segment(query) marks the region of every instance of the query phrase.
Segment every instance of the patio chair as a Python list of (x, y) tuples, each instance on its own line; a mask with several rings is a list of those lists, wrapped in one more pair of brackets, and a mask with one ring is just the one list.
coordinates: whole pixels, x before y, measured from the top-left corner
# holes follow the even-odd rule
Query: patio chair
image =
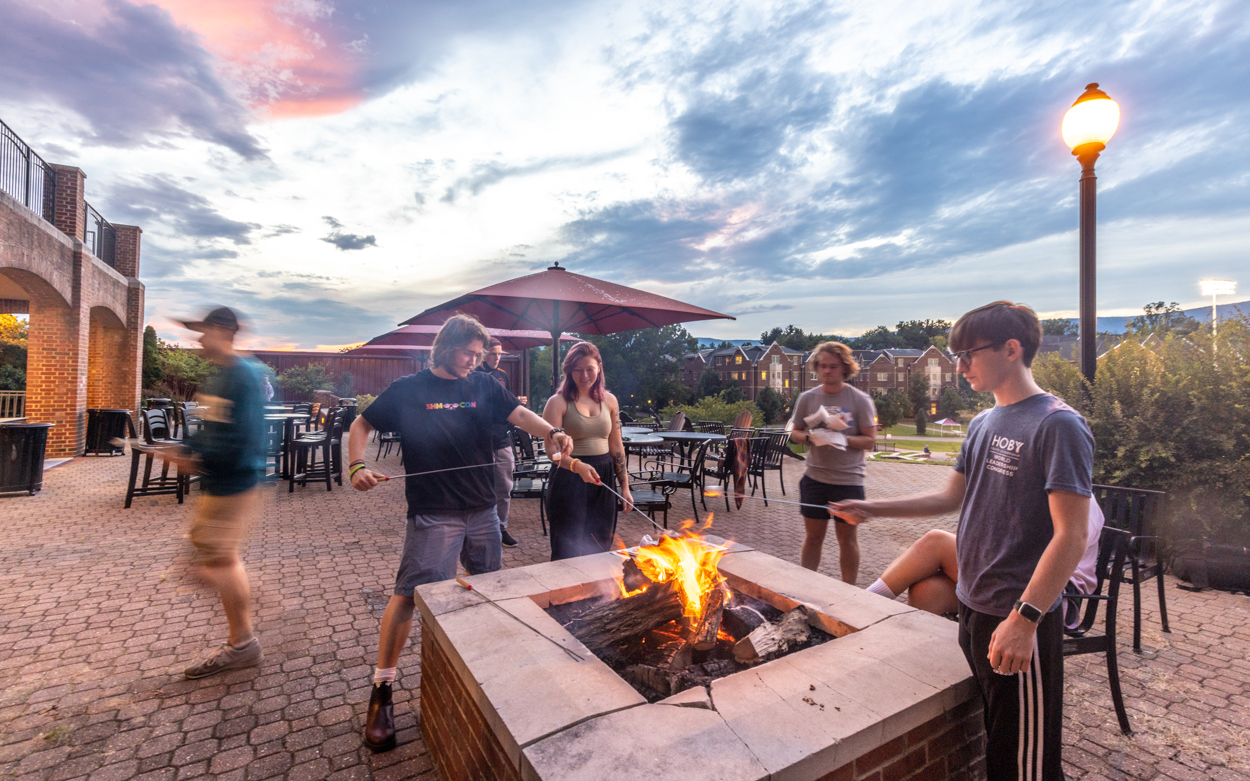
[(726, 425), (718, 421), (700, 421), (694, 424), (694, 430), (703, 433), (725, 434)]
[(736, 429), (748, 429), (752, 427), (753, 419), (752, 413), (747, 410), (743, 410), (736, 416), (732, 427)]
[(667, 461), (652, 461), (644, 465), (644, 471), (660, 474), (658, 481), (673, 487), (674, 492), (679, 489), (688, 488), (690, 492), (693, 512), (696, 499), (696, 490), (702, 494), (705, 477), (705, 459), (709, 442), (704, 442), (697, 445), (691, 455), (689, 465), (682, 465)]
[(514, 427), (510, 431), (514, 454), (514, 474), (525, 476), (545, 471), (553, 463), (543, 454), (539, 454), (535, 445), (534, 439), (529, 433)]
[(785, 493), (782, 458), (788, 445), (789, 435), (783, 431), (760, 436), (750, 440), (751, 446), (748, 474), (752, 480), (752, 496), (758, 487), (762, 489), (765, 507), (767, 507), (766, 474), (771, 471), (778, 471), (783, 496)]
[[(152, 478), (152, 467), (155, 459), (160, 454), (151, 452), (144, 453), (132, 446), (131, 451), (132, 460), (124, 508), (129, 509), (135, 496), (176, 495), (179, 504), (183, 503), (184, 495), (190, 491), (191, 478), (176, 467), (174, 477), (170, 478), (168, 473), (171, 462), (163, 458), (160, 476), (154, 482)], [(150, 446), (166, 445), (175, 447), (179, 442), (170, 438), (165, 409), (142, 410), (143, 441)], [(132, 418), (127, 414), (126, 422), (128, 435), (133, 441), (139, 438)], [(142, 484), (138, 480), (139, 462), (145, 460)]]
[(546, 467), (523, 473), (514, 473), (513, 488), (510, 495), (512, 499), (539, 499), (540, 520), (543, 536), (548, 535), (545, 519), (545, 512), (547, 488), (550, 481), (552, 465), (548, 462)]
[[(306, 486), (309, 479), (324, 480), (327, 491), (332, 491), (332, 482), (336, 482), (342, 487), (341, 446), (343, 413), (338, 410), (333, 410), (329, 413), (325, 428), (320, 432), (315, 432), (297, 437), (291, 444), (291, 449), (294, 460), (288, 480), (288, 493), (293, 493), (295, 484), (298, 480), (302, 486)], [(321, 462), (317, 460), (318, 452), (321, 456)]]
[[(1062, 652), (1064, 657), (1094, 653), (1106, 654), (1107, 671), (1114, 707), (1123, 735), (1131, 735), (1131, 729), (1124, 706), (1119, 676), (1116, 637), (1118, 596), (1125, 569), (1125, 560), (1131, 547), (1131, 536), (1125, 531), (1106, 525), (1101, 532), (1097, 563), (1097, 585), (1093, 594), (1085, 595), (1064, 593), (1064, 600), (1086, 601), (1082, 620), (1076, 628), (1068, 629), (1065, 625)], [(1096, 621), (1099, 603), (1105, 603), (1104, 632), (1092, 637), (1089, 633)]]
[(399, 432), (381, 432), (377, 432), (378, 451), (375, 457), (375, 462), (383, 456), (383, 449), (385, 446), (385, 455), (389, 456), (392, 448), (399, 447), (399, 453), (402, 457), (402, 444), (401, 437)]
[(667, 514), (672, 505), (669, 498), (677, 488), (663, 480), (663, 473), (655, 470), (644, 470), (630, 474), (630, 491), (636, 508), (645, 513), (654, 521), (656, 512), (663, 512), (663, 527), (668, 530)]
[(684, 413), (678, 412), (668, 424), (667, 431), (672, 432), (676, 432), (683, 431), (686, 421), (686, 417)]
[(1156, 525), (1166, 497), (1166, 492), (1101, 485), (1093, 485), (1094, 496), (1104, 514), (1106, 525), (1126, 531), (1130, 536), (1127, 565), (1131, 572), (1123, 580), (1132, 585), (1134, 625), (1133, 636), (1133, 650), (1141, 654), (1141, 583), (1156, 578), (1162, 629), (1165, 633), (1170, 633), (1165, 599), (1164, 566), (1165, 557)]

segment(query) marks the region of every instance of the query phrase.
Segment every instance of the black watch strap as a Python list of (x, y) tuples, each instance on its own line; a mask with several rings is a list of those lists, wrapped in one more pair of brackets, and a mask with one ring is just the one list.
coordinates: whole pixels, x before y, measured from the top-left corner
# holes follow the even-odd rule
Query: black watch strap
[(1012, 608), (1024, 618), (1032, 623), (1036, 624), (1040, 622), (1044, 615), (1042, 611), (1033, 605), (1022, 600), (1017, 600)]

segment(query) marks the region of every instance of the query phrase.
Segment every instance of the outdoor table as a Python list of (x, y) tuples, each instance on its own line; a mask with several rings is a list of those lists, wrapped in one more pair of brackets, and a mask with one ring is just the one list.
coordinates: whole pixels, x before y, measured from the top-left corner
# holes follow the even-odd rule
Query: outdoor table
[(723, 441), (727, 439), (725, 435), (706, 432), (664, 431), (655, 433), (655, 435), (665, 441), (677, 443), (679, 450), (679, 454), (683, 466), (688, 464), (694, 447), (698, 444), (710, 441)]
[(640, 452), (644, 447), (652, 447), (663, 444), (663, 440), (652, 432), (648, 431), (642, 433), (622, 434), (622, 441), (626, 450), (626, 460), (630, 454), (639, 455), (640, 465), (642, 456)]
[(621, 430), (623, 436), (634, 435), (645, 435), (654, 433), (652, 429), (639, 427), (623, 426)]
[(290, 461), (289, 457), (290, 445), (294, 441), (296, 420), (307, 420), (309, 416), (303, 413), (280, 413), (276, 414), (265, 414), (264, 419), (272, 424), (282, 420), (281, 462), (279, 475), (274, 476), (283, 479), (290, 479)]
[(11, 417), (7, 418), (0, 418), (0, 425), (14, 425), (21, 424), (27, 421), (27, 418), (23, 417)]

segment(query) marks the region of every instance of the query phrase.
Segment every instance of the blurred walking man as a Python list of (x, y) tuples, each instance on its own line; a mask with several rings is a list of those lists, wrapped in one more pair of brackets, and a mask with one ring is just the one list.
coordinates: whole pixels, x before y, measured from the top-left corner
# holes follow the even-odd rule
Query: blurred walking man
[(500, 383), (475, 369), (482, 359), (491, 336), (474, 318), (456, 314), (444, 323), (433, 344), (432, 368), (395, 380), (352, 424), (349, 441), (350, 477), (353, 487), (364, 492), (378, 485), (380, 477), (364, 466), (363, 456), (368, 436), (374, 429), (401, 434), (407, 506), (406, 539), (393, 593), (381, 620), (378, 661), (362, 742), (373, 751), (387, 751), (396, 745), (392, 693), (399, 659), (411, 631), (415, 588), (422, 584), (455, 578), (458, 560), (471, 575), (499, 570), (502, 562), (501, 536), (496, 508), (495, 426), (508, 422), (546, 441), (547, 453), (569, 455), (573, 440), (528, 409)]
[[(852, 500), (832, 504), (833, 512), (853, 523), (876, 517), (920, 517), (960, 511), (956, 542), (959, 641), (984, 700), (987, 781), (1061, 781), (1063, 679), (1061, 595), (1085, 552), (1089, 522), (1094, 440), (1085, 420), (1076, 411), (1035, 384), (1030, 367), (1041, 340), (1041, 326), (1034, 312), (1026, 306), (999, 301), (962, 315), (951, 330), (950, 344), (957, 359), (957, 369), (976, 391), (993, 393), (997, 406), (974, 417), (945, 491), (930, 496), (869, 502)], [(872, 590), (888, 597), (893, 595), (874, 582)]]
[[(510, 508), (510, 498), (514, 483), (515, 459), (511, 442), (511, 424), (495, 424), (494, 431), (494, 438), (496, 473), (495, 486), (497, 512), (500, 524), (502, 546), (507, 547), (516, 547), (518, 543), (508, 532), (508, 519)], [(495, 379), (505, 388), (509, 387), (508, 373), (499, 367), (504, 352), (501, 342), (492, 337), (488, 343), (483, 363), (477, 370)], [(527, 404), (527, 397), (521, 396), (517, 400), (523, 405)]]
[(202, 430), (184, 440), (185, 450), (170, 456), (182, 468), (200, 473), (202, 496), (189, 534), (195, 549), (194, 575), (219, 593), (228, 624), (228, 640), (205, 659), (184, 670), (188, 679), (202, 678), (227, 670), (259, 665), (263, 657), (259, 639), (254, 635), (250, 611), (250, 584), (239, 553), (257, 511), (260, 497), (259, 483), (264, 471), (264, 444), (263, 389), (266, 372), (255, 360), (238, 355), (232, 346), (239, 326), (236, 314), (223, 306), (208, 313), (202, 320), (183, 323), (186, 328), (199, 332), (205, 358), (219, 368), (196, 397), (202, 412)]

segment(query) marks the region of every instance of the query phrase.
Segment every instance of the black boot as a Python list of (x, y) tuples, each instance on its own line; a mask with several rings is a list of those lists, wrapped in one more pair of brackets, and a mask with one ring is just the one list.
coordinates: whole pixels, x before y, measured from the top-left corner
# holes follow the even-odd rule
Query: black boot
[(383, 752), (393, 749), (396, 745), (396, 739), (392, 698), (392, 688), (390, 683), (374, 684), (368, 709), (363, 738), (364, 745), (375, 752)]

